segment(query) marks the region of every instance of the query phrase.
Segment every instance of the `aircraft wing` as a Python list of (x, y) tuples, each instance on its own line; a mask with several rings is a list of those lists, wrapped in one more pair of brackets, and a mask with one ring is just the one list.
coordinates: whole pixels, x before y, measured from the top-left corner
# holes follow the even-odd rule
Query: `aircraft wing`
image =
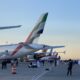
[(6, 44), (4, 45), (0, 45), (0, 47), (5, 47), (10, 46), (19, 45), (17, 44)]
[(42, 50), (46, 49), (50, 49), (61, 48), (66, 47), (64, 46), (52, 46), (41, 44), (30, 44), (26, 45), (28, 44), (23, 44), (26, 49), (28, 45), (30, 47), (33, 49)]
[(0, 30), (6, 29), (17, 28), (21, 27), (21, 25), (18, 25), (14, 26), (6, 26), (0, 27)]
[(62, 48), (66, 46), (64, 46), (47, 46), (50, 48)]

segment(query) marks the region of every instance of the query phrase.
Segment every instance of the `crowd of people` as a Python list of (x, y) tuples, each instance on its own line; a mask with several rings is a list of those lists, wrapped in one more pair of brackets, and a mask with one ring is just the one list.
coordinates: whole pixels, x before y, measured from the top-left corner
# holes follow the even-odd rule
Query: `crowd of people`
[[(43, 61), (38, 60), (34, 61), (37, 63), (35, 64), (32, 63), (34, 62), (30, 62), (29, 66), (27, 67), (32, 68), (39, 68), (41, 65), (41, 63), (44, 67), (46, 63), (54, 64), (54, 65), (56, 68), (58, 64), (59, 65), (61, 63), (61, 59), (59, 55), (58, 58), (54, 58), (54, 60), (48, 60), (50, 61), (41, 60)], [(66, 75), (69, 76), (69, 75), (72, 76), (73, 68), (73, 67), (75, 64), (79, 64), (80, 62), (79, 61), (75, 61), (71, 59), (68, 60), (63, 62), (67, 63), (67, 68)], [(7, 69), (7, 63), (8, 61), (7, 60), (3, 60), (2, 63), (2, 69)], [(13, 66), (15, 63), (17, 67), (18, 65), (18, 59), (15, 59), (10, 61), (11, 66)]]
[(10, 60), (5, 60), (7, 59), (3, 60), (1, 64), (2, 64), (2, 69), (7, 69), (7, 64), (10, 63), (12, 67), (15, 63), (17, 67), (18, 65), (18, 59)]

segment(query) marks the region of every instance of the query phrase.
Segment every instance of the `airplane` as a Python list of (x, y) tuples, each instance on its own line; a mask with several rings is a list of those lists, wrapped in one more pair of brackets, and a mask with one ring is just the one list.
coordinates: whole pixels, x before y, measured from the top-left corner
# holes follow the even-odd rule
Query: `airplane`
[[(54, 58), (58, 58), (58, 54), (60, 53), (64, 53), (65, 55), (65, 51), (61, 52), (53, 51), (54, 48), (51, 48), (51, 45), (49, 48), (45, 49), (43, 49), (43, 50), (39, 52), (35, 52), (32, 54), (26, 55), (24, 59), (26, 60), (24, 61), (29, 61), (42, 60), (54, 60)], [(48, 51), (47, 53), (48, 49), (50, 49), (49, 53)], [(60, 46), (60, 48), (61, 48), (61, 47)], [(34, 55), (33, 56), (33, 54), (34, 54)]]
[(67, 52), (63, 51), (64, 52), (53, 51), (53, 47), (50, 51), (51, 52), (46, 52), (46, 54), (42, 57), (40, 57), (40, 60), (54, 60), (55, 58), (58, 59), (61, 57), (57, 54), (65, 53), (64, 54)]
[[(38, 22), (35, 26), (32, 31), (29, 35), (27, 39), (23, 42), (16, 44), (4, 45), (0, 45), (0, 58), (1, 60), (8, 59), (13, 59), (24, 56), (29, 54), (33, 54), (32, 53), (37, 51), (41, 49), (46, 49), (50, 47), (46, 45), (42, 45), (35, 43), (37, 44), (34, 43), (36, 39), (40, 37), (40, 36), (43, 32), (46, 20), (47, 20), (48, 13), (43, 13), (45, 14), (42, 14)], [(63, 47), (65, 46), (53, 46), (54, 48)]]
[[(52, 54), (46, 55), (40, 58), (40, 60), (50, 60), (59, 59), (61, 57), (57, 54), (60, 52), (54, 52)], [(62, 52), (59, 53), (64, 53), (66, 51)]]
[(8, 29), (17, 28), (21, 27), (21, 25), (17, 25), (13, 26), (6, 26), (0, 27), (0, 30)]

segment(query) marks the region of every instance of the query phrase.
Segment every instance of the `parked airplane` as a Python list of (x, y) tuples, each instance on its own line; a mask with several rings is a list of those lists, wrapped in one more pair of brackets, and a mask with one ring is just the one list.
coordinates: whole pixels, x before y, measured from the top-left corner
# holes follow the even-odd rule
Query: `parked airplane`
[[(40, 58), (40, 60), (50, 60), (59, 59), (61, 57), (57, 54), (59, 54), (59, 52), (53, 52), (51, 53), (46, 55)], [(64, 53), (65, 51), (64, 52), (60, 52), (60, 53)]]
[[(51, 48), (51, 46), (46, 49), (42, 50), (42, 53), (41, 51), (39, 52), (35, 52), (32, 54), (25, 56), (25, 59), (28, 61), (41, 60), (50, 60), (56, 58), (58, 58), (59, 55), (57, 54), (64, 53), (65, 53), (65, 51), (61, 52), (54, 51), (53, 53), (53, 49), (55, 48)], [(47, 50), (51, 49), (50, 50), (50, 51)], [(58, 48), (59, 48), (59, 47), (58, 46)], [(61, 48), (61, 47), (60, 46), (60, 48)], [(48, 52), (47, 53), (47, 51), (48, 51)], [(33, 54), (34, 54), (34, 55), (33, 56)]]
[(0, 30), (6, 29), (17, 28), (21, 27), (21, 25), (17, 25), (13, 26), (6, 26), (0, 27)]
[[(50, 47), (46, 45), (35, 44), (34, 41), (35, 43), (35, 41), (43, 32), (45, 24), (48, 14), (49, 13), (45, 13), (42, 15), (41, 16), (38, 22), (32, 31), (29, 35), (27, 39), (23, 42), (18, 44), (6, 45), (1, 45), (0, 48), (0, 59), (13, 59), (18, 57), (27, 55), (32, 53), (41, 49), (46, 49)], [(54, 48), (63, 47), (65, 46), (53, 46)]]

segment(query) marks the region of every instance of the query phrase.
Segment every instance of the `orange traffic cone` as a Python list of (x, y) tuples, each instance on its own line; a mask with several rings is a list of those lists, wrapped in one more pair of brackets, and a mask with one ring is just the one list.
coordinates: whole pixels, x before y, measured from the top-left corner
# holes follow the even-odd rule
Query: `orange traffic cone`
[(12, 74), (16, 74), (16, 66), (17, 65), (13, 64), (12, 69)]

